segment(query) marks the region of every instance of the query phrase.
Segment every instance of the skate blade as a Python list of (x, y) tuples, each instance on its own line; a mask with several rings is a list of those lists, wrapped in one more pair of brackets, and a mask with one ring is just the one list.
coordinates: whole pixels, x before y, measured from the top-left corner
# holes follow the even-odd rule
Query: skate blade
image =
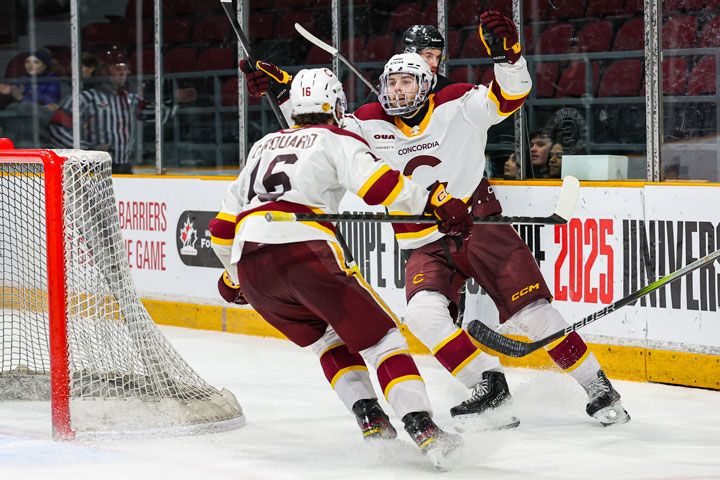
[(445, 472), (450, 471), (457, 463), (460, 460), (463, 443), (459, 442), (459, 443), (450, 445), (448, 444), (442, 445), (432, 448), (428, 448), (424, 453), (439, 472)]
[(478, 414), (464, 415), (458, 415), (453, 418), (455, 422), (453, 426), (456, 431), (460, 433), (469, 432), (471, 433), (478, 432), (500, 430), (515, 428), (519, 426), (520, 422), (518, 418), (513, 414), (511, 406), (504, 406), (496, 409)]
[(629, 422), (632, 419), (619, 401), (609, 406), (599, 410), (592, 416), (597, 419), (598, 419), (603, 426), (607, 427), (612, 425), (621, 424)]

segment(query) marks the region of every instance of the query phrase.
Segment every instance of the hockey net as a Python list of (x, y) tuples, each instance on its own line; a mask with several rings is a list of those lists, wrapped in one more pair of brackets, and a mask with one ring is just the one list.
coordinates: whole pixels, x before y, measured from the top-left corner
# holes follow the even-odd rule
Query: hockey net
[(0, 322), (0, 400), (51, 399), (54, 438), (65, 439), (83, 436), (140, 434), (185, 434), (234, 428), (244, 423), (243, 411), (232, 393), (227, 390), (218, 391), (197, 374), (162, 335), (142, 304), (134, 287), (119, 224), (111, 177), (111, 159), (107, 153), (73, 150), (0, 150), (0, 267), (2, 308)]

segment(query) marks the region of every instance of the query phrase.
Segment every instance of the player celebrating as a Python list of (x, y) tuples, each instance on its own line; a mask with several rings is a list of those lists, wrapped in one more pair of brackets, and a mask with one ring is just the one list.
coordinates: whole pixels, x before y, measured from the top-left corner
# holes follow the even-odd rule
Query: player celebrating
[[(499, 12), (488, 11), (480, 16), (479, 34), (494, 62), (494, 79), (490, 85), (452, 84), (431, 95), (432, 73), (427, 63), (416, 53), (395, 54), (386, 65), (381, 78), (379, 102), (361, 107), (348, 119), (346, 128), (366, 138), (377, 151), (382, 151), (390, 164), (420, 184), (429, 185), (440, 180), (455, 197), (469, 200), (474, 215), (485, 216), (501, 213), (501, 207), (483, 173), (485, 160), (476, 155), (485, 149), (488, 129), (521, 107), (531, 88), (531, 82), (514, 23)], [(451, 374), (473, 391), (470, 398), (451, 409), (451, 415), (464, 423), (476, 423), (488, 409), (500, 413), (511, 398), (502, 367), (498, 359), (482, 352), (474, 346), (466, 332), (455, 326), (453, 319), (457, 312), (460, 288), (470, 276), (488, 292), (498, 308), (501, 324), (510, 320), (534, 340), (565, 327), (566, 323), (562, 316), (550, 303), (552, 296), (528, 247), (509, 225), (475, 225), (469, 241), (447, 237), (435, 227), (419, 224), (394, 225), (400, 247), (411, 251), (406, 267), (406, 295), (408, 302), (405, 323)], [(628, 422), (630, 418), (594, 355), (577, 333), (573, 332), (546, 347), (551, 358), (582, 385), (588, 395), (587, 413), (605, 425)], [(493, 427), (515, 427), (520, 422), (508, 411), (503, 418), (496, 418)], [(537, 286), (523, 296), (516, 293), (528, 290), (527, 286)]]
[(264, 214), (271, 211), (337, 213), (340, 200), (348, 189), (370, 204), (379, 204), (411, 213), (433, 212), (440, 221), (439, 229), (451, 235), (468, 234), (471, 223), (466, 204), (448, 195), (440, 183), (435, 184), (430, 193), (393, 170), (371, 153), (368, 144), (360, 137), (342, 130), (345, 102), (342, 84), (329, 69), (299, 71), (289, 92), (296, 127), (267, 135), (255, 144), (248, 155), (248, 164), (228, 189), (220, 212), (210, 225), (214, 250), (226, 268), (218, 287), (225, 300), (240, 304), (250, 302), (262, 317), (299, 346), (310, 346), (319, 357), (325, 375), (346, 407), (354, 413), (366, 439), (395, 437), (396, 433), (377, 401), (363, 358), (377, 370), (379, 382), (388, 401), (417, 445), (439, 467), (447, 466), (448, 455), (463, 444), (459, 436), (442, 431), (431, 419), (431, 408), (423, 382), (393, 315), (362, 277), (347, 269), (336, 238), (334, 225), (327, 223), (266, 222)]

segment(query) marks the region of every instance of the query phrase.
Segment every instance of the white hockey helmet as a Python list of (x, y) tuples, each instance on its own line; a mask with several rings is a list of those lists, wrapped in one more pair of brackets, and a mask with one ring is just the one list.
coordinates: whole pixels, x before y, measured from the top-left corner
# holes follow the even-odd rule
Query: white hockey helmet
[[(427, 99), (431, 88), (433, 75), (427, 63), (418, 53), (411, 52), (394, 55), (386, 64), (383, 73), (380, 78), (380, 89), (378, 98), (386, 113), (393, 116), (400, 116), (412, 113), (419, 109)], [(395, 92), (394, 79), (389, 78), (395, 74), (408, 74), (414, 77), (417, 88), (415, 92)]]
[(294, 76), (290, 91), (290, 99), (293, 109), (293, 114), (307, 114), (316, 113), (331, 114), (341, 129), (344, 124), (344, 117), (347, 104), (342, 84), (332, 71), (326, 68), (318, 68), (316, 69), (303, 69)]

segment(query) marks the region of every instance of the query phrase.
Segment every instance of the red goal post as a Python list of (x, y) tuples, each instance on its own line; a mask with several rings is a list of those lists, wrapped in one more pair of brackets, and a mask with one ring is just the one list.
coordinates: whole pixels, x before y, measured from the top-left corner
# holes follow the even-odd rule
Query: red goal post
[(2, 257), (0, 264), (1, 291), (0, 320), (0, 399), (50, 399), (54, 439), (63, 440), (92, 436), (182, 434), (224, 430), (241, 426), (245, 420), (241, 407), (231, 392), (208, 385), (183, 359), (160, 332), (138, 298), (127, 262), (112, 185), (111, 160), (108, 153), (77, 150), (16, 150), (8, 139), (0, 139), (0, 250)]

